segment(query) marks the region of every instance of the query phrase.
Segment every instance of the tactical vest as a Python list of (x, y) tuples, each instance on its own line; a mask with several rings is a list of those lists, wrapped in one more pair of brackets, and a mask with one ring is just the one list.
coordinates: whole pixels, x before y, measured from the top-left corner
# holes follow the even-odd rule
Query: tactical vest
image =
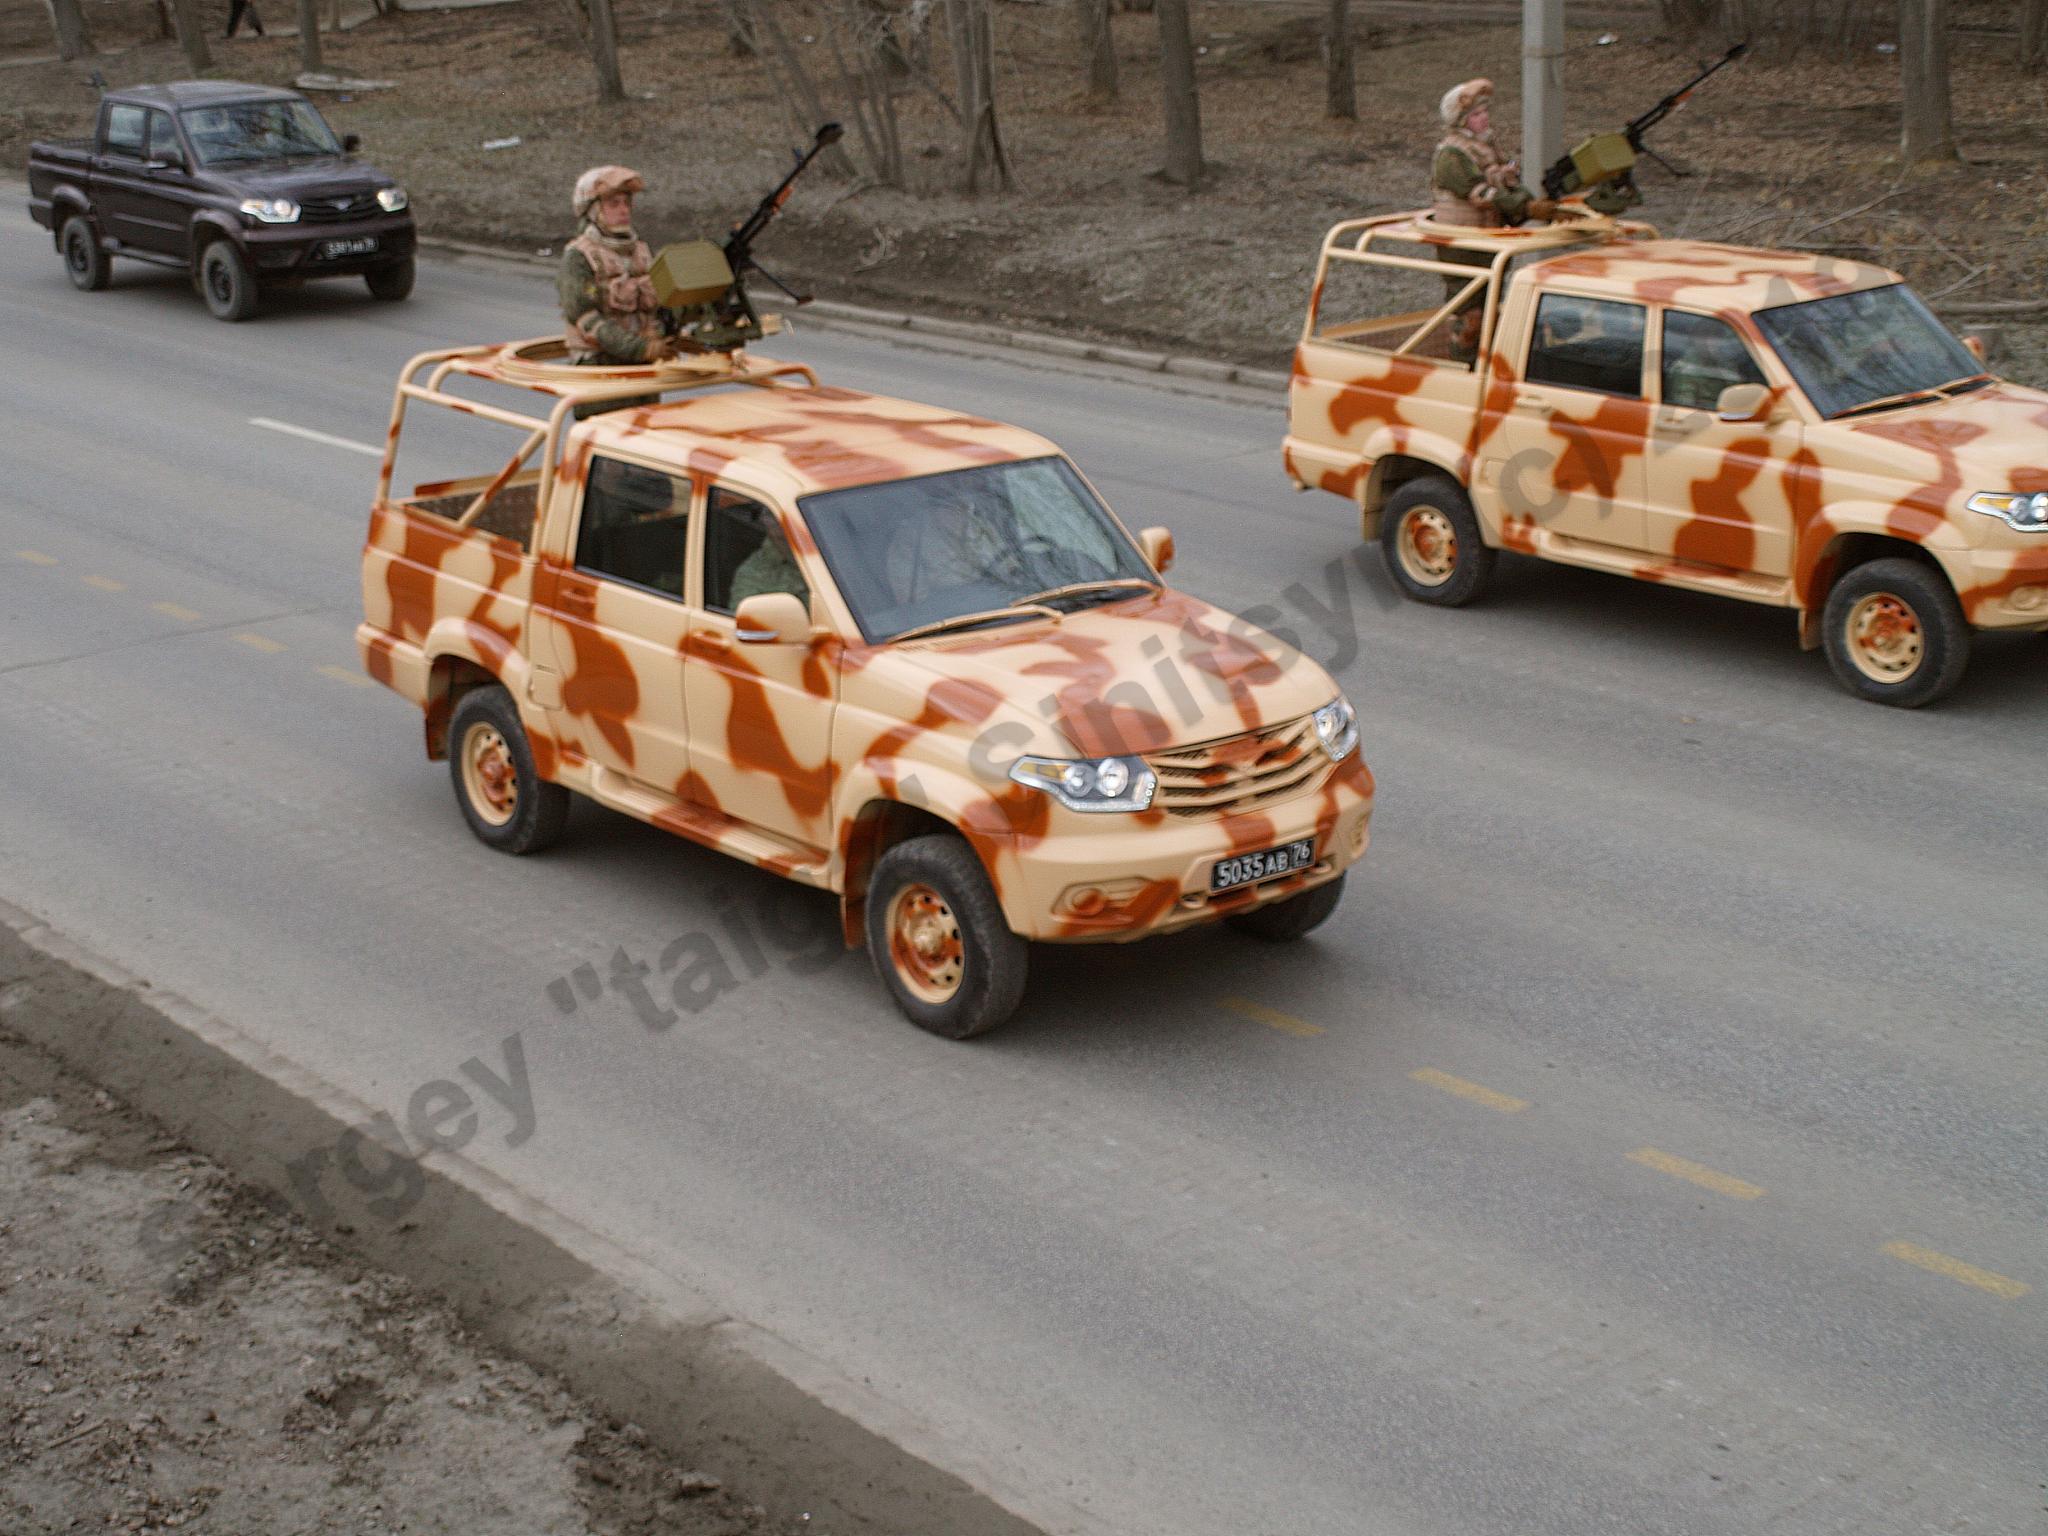
[[(1432, 174), (1432, 217), (1434, 221), (1451, 226), (1474, 228), (1501, 228), (1506, 222), (1497, 210), (1489, 204), (1482, 207), (1436, 183)], [(1455, 149), (1466, 156), (1484, 176), (1485, 168), (1480, 157), (1474, 154), (1471, 145), (1455, 137), (1447, 137), (1438, 144), (1432, 156), (1432, 169), (1436, 158), (1445, 148)]]
[[(608, 247), (587, 227), (567, 245), (585, 257), (599, 286), (603, 316), (653, 342), (660, 332), (655, 313), (659, 303), (648, 274), (653, 261), (646, 242), (636, 241), (630, 258)], [(579, 363), (603, 359), (605, 354), (595, 338), (578, 323), (570, 323), (565, 329), (566, 348), (571, 359)]]

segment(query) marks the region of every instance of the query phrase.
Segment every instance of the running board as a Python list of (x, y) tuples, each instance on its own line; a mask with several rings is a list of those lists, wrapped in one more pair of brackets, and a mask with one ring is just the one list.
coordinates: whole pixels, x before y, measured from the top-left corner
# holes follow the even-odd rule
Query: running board
[(1546, 559), (1684, 589), (1732, 597), (1749, 602), (1784, 607), (1798, 606), (1791, 579), (1744, 572), (1600, 544), (1538, 527), (1533, 534), (1531, 553)]
[(598, 803), (687, 839), (809, 886), (828, 889), (827, 852), (738, 820), (722, 812), (661, 793), (602, 766), (593, 767), (588, 792)]

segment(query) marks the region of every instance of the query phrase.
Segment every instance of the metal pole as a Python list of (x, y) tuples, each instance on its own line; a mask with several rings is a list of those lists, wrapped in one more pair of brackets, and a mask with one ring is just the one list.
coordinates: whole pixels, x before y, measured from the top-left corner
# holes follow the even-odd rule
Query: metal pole
[(1523, 108), (1521, 162), (1525, 181), (1534, 179), (1562, 154), (1564, 145), (1563, 104), (1564, 0), (1523, 0)]

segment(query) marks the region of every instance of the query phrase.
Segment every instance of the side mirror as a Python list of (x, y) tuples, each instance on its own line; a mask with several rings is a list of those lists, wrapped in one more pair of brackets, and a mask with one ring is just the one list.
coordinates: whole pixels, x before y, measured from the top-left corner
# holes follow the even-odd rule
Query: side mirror
[(1153, 526), (1141, 530), (1138, 537), (1141, 550), (1148, 562), (1156, 571), (1162, 574), (1172, 567), (1175, 556), (1174, 540), (1169, 530), (1162, 526)]
[(360, 136), (355, 133), (349, 133), (344, 135), (341, 142), (344, 153), (353, 153), (359, 150), (362, 142)]
[(1988, 361), (1988, 347), (1983, 337), (1976, 334), (1969, 334), (1962, 338), (1963, 344), (1978, 362), (1983, 363)]
[(758, 644), (808, 640), (811, 625), (810, 616), (805, 603), (791, 592), (759, 593), (743, 600), (735, 612), (736, 637), (740, 642)]
[(1717, 398), (1716, 413), (1721, 421), (1733, 423), (1755, 422), (1763, 418), (1772, 403), (1773, 392), (1767, 385), (1752, 383), (1729, 385)]

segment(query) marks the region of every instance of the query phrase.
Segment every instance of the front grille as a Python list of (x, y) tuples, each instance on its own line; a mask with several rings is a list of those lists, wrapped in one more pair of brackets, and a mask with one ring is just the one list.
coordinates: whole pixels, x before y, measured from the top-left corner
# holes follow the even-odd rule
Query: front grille
[(1311, 717), (1305, 716), (1285, 724), (1212, 742), (1150, 754), (1144, 759), (1159, 779), (1153, 805), (1172, 814), (1192, 818), (1240, 814), (1319, 786), (1334, 766), (1317, 739)]
[(361, 218), (377, 212), (379, 208), (374, 191), (364, 191), (357, 193), (324, 193), (308, 195), (300, 200), (301, 221), (326, 222)]

